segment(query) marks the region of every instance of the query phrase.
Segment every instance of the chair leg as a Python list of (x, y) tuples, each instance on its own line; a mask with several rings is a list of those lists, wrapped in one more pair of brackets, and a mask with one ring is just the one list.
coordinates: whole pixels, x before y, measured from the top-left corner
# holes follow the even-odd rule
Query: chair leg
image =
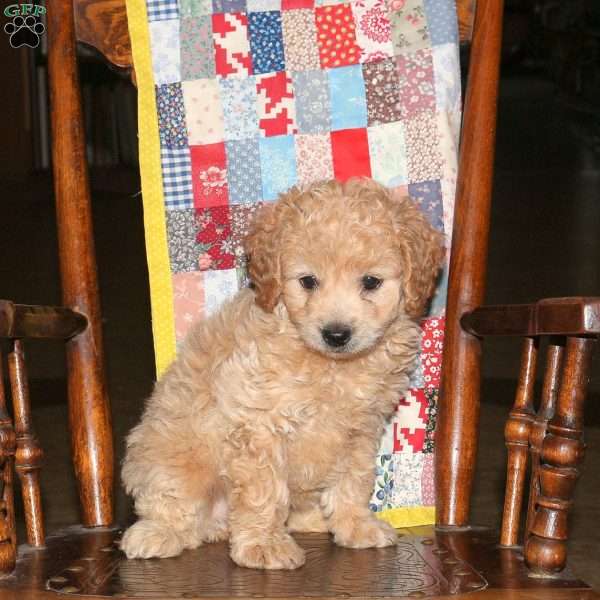
[(113, 523), (113, 505), (114, 461), (111, 417), (103, 374), (98, 373), (95, 369), (98, 363), (88, 361), (88, 354), (94, 339), (88, 332), (84, 338), (70, 341), (67, 346), (67, 357), (69, 396), (69, 420), (73, 463), (77, 480), (83, 525), (87, 527), (108, 526)]
[(514, 405), (511, 411), (505, 427), (505, 438), (508, 456), (507, 473), (507, 478), (500, 544), (504, 546), (516, 546), (518, 538), (521, 508), (524, 494), (530, 434), (534, 416), (533, 405), (533, 393), (539, 340), (528, 336), (524, 341), (520, 375)]
[(470, 498), (476, 459), (479, 412), (481, 341), (461, 329), (459, 319), (466, 312), (482, 304), (484, 298), (485, 278), (491, 199), (496, 120), (496, 103), (499, 72), (503, 4), (502, 0), (490, 2), (478, 2), (476, 11), (461, 141), (449, 277), (446, 328), (443, 358), (443, 372), (436, 437), (446, 441), (436, 449), (436, 518), (438, 526), (465, 526), (468, 522)]
[(4, 574), (12, 571), (16, 563), (16, 550), (17, 546), (14, 507), (13, 468), (16, 445), (16, 437), (13, 425), (6, 408), (6, 401), (2, 368), (2, 361), (0, 355), (0, 573)]
[(548, 425), (548, 430), (541, 449), (539, 473), (540, 489), (530, 534), (525, 543), (525, 561), (532, 571), (541, 574), (553, 574), (561, 571), (566, 566), (567, 517), (572, 501), (575, 485), (579, 475), (579, 466), (583, 459), (585, 446), (583, 440), (583, 411), (592, 353), (595, 342), (595, 338), (569, 337), (566, 345), (564, 367), (555, 413)]
[(88, 328), (67, 343), (67, 356), (69, 399), (69, 412), (74, 466), (78, 484), (84, 526), (107, 526), (113, 522), (113, 447), (110, 410), (105, 379), (99, 296), (96, 268), (90, 192), (85, 152), (84, 130), (76, 55), (73, 8), (73, 0), (55, 0), (48, 14), (48, 61), (53, 143), (53, 165), (61, 275), (64, 305), (84, 314), (88, 320)]
[(554, 414), (560, 379), (560, 369), (562, 362), (565, 339), (561, 337), (555, 337), (550, 339), (547, 355), (546, 366), (539, 408), (531, 427), (529, 443), (530, 450), (531, 470), (527, 517), (525, 528), (525, 541), (528, 537), (532, 526), (540, 490), (539, 481), (540, 457), (541, 450), (548, 426), (548, 422)]
[(44, 529), (39, 476), (43, 458), (43, 451), (34, 433), (31, 416), (31, 408), (23, 345), (22, 340), (14, 340), (14, 350), (9, 354), (9, 370), (12, 392), (12, 401), (14, 413), (16, 440), (15, 467), (21, 483), (28, 543), (35, 547), (43, 547), (45, 543), (45, 533)]

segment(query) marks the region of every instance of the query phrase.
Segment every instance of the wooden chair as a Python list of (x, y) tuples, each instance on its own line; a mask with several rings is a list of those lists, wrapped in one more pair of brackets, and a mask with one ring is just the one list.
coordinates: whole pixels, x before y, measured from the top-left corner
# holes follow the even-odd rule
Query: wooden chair
[[(471, 598), (551, 599), (600, 597), (565, 571), (567, 519), (582, 453), (582, 411), (592, 348), (600, 331), (600, 299), (581, 298), (546, 300), (531, 305), (482, 307), (488, 235), (502, 15), (502, 0), (480, 0), (475, 11), (472, 0), (458, 0), (461, 38), (472, 43), (460, 156), (460, 167), (450, 277), (442, 395), (437, 436), (437, 527), (406, 530), (397, 548), (355, 551), (334, 547), (325, 535), (302, 535), (298, 540), (308, 551), (307, 566), (294, 572), (267, 573), (238, 568), (229, 560), (225, 544), (208, 545), (175, 559), (127, 562), (117, 549), (119, 530), (113, 523), (113, 453), (110, 412), (104, 376), (102, 338), (86, 164), (75, 49), (76, 38), (98, 48), (111, 62), (126, 69), (132, 67), (124, 0), (55, 0), (48, 12), (48, 34), (54, 170), (64, 308), (17, 305), (0, 301), (0, 336), (13, 341), (8, 359), (14, 418), (10, 419), (0, 385), (0, 463), (2, 470), (0, 510), (0, 570), (8, 575), (0, 580), (0, 600), (54, 598), (57, 592), (74, 595), (169, 598), (232, 597), (434, 597), (472, 592)], [(42, 337), (65, 341), (68, 361), (69, 413), (73, 455), (84, 525), (46, 538), (42, 520), (38, 479), (41, 451), (33, 435), (22, 340)], [(523, 336), (523, 358), (515, 404), (507, 420), (508, 476), (500, 546), (493, 532), (468, 526), (469, 502), (474, 471), (479, 410), (481, 338), (493, 335)], [(13, 464), (22, 484), (29, 547), (17, 551), (13, 503)], [(533, 382), (541, 337), (550, 336), (540, 409), (533, 411)], [(528, 454), (531, 458), (532, 474), (523, 547), (517, 545)]]

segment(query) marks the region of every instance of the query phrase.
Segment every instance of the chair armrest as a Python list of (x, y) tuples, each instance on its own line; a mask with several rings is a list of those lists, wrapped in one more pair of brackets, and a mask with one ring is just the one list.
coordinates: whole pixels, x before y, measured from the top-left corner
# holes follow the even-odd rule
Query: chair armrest
[(23, 338), (68, 339), (83, 331), (87, 326), (88, 321), (84, 315), (69, 309), (61, 307), (16, 304), (6, 300), (0, 300), (0, 338)]
[(596, 336), (600, 334), (600, 297), (569, 297), (546, 299), (531, 304), (483, 306), (464, 314), (461, 319), (461, 325), (463, 329), (474, 336), (481, 337), (497, 335), (520, 336), (561, 335)]

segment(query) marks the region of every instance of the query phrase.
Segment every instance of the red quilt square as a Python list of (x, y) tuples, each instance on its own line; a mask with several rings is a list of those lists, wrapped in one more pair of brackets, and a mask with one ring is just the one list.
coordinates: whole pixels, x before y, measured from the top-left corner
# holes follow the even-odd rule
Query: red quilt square
[(426, 389), (438, 388), (440, 384), (445, 324), (445, 319), (443, 317), (425, 319), (422, 324), (423, 335), (421, 345), (421, 361), (423, 372), (423, 376)]
[(393, 423), (394, 441), (394, 453), (409, 451), (413, 453), (422, 452), (426, 435), (426, 426), (428, 418), (427, 412), (428, 402), (423, 389), (411, 389), (404, 398), (399, 401), (398, 408), (398, 420)]
[(228, 188), (226, 174), (226, 161), (225, 144), (222, 142), (214, 144), (190, 147), (192, 179), (194, 205), (196, 209), (228, 205)]
[(371, 177), (369, 146), (367, 132), (365, 128), (349, 129), (331, 132), (331, 138), (334, 174), (335, 178), (341, 181), (358, 176)]
[(314, 0), (282, 0), (282, 10), (305, 9), (310, 9), (314, 7)]
[(322, 68), (328, 68), (358, 64), (361, 50), (356, 41), (355, 25), (350, 3), (330, 6), (316, 7), (315, 14), (318, 36), (317, 38)]
[(199, 264), (200, 270), (208, 270), (231, 269), (235, 267), (235, 258), (233, 249), (230, 206), (218, 206), (199, 210), (197, 215), (199, 230), (196, 239), (200, 251)]
[(247, 76), (252, 74), (252, 63), (248, 35), (248, 19), (245, 13), (219, 13), (212, 15), (213, 35), (213, 41), (215, 53), (215, 63), (216, 73), (224, 77), (233, 76)]
[(291, 76), (290, 78), (285, 71), (257, 76), (256, 85), (259, 126), (264, 136), (290, 135), (297, 132), (294, 96)]

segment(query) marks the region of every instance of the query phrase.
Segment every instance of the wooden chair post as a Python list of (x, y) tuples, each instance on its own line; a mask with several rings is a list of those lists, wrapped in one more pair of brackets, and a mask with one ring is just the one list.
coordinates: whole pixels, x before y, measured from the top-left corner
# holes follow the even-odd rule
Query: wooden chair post
[(48, 10), (48, 58), (53, 150), (52, 154), (58, 230), (60, 265), (64, 305), (84, 314), (89, 322), (87, 329), (67, 342), (67, 355), (69, 398), (69, 416), (74, 464), (82, 510), (83, 524), (87, 526), (110, 525), (113, 520), (113, 448), (110, 411), (105, 381), (100, 309), (91, 214), (90, 191), (85, 154), (84, 132), (78, 76), (72, 0), (54, 0)]
[(527, 517), (525, 529), (525, 540), (528, 538), (535, 512), (540, 491), (539, 474), (541, 449), (547, 430), (548, 422), (554, 414), (556, 399), (558, 392), (560, 377), (560, 370), (565, 342), (563, 337), (553, 336), (550, 340), (547, 352), (546, 365), (539, 408), (531, 427), (529, 445), (530, 449), (531, 467), (530, 484)]
[(14, 340), (14, 350), (9, 354), (9, 373), (11, 383), (16, 439), (15, 467), (21, 483), (28, 543), (35, 547), (43, 547), (45, 543), (45, 536), (39, 475), (43, 459), (43, 452), (34, 432), (31, 415), (31, 407), (23, 344), (22, 340)]
[(13, 468), (16, 445), (16, 436), (12, 421), (7, 410), (2, 363), (2, 358), (0, 354), (0, 481), (1, 485), (0, 500), (0, 573), (7, 573), (12, 571), (16, 562), (16, 550), (17, 546), (14, 506)]
[(529, 454), (529, 440), (534, 416), (533, 397), (539, 340), (533, 337), (526, 337), (523, 344), (521, 367), (514, 405), (511, 411), (505, 427), (505, 439), (508, 453), (506, 490), (500, 541), (501, 546), (516, 546), (518, 539), (521, 510), (525, 486), (525, 479)]
[(559, 572), (565, 567), (567, 554), (567, 515), (572, 504), (575, 485), (579, 476), (579, 466), (583, 459), (585, 448), (583, 440), (583, 412), (593, 348), (596, 342), (595, 338), (569, 336), (567, 340), (562, 377), (554, 415), (549, 422), (547, 433), (541, 449), (539, 472), (540, 487), (530, 533), (525, 544), (525, 559), (529, 568), (538, 573), (551, 574)]
[(446, 327), (438, 428), (435, 436), (446, 441), (436, 449), (436, 468), (437, 524), (443, 526), (464, 526), (468, 523), (469, 506), (476, 456), (479, 412), (481, 340), (461, 329), (460, 318), (465, 312), (483, 304), (487, 255), (496, 123), (496, 111), (501, 41), (503, 0), (478, 1), (476, 9), (461, 142), (448, 292)]

